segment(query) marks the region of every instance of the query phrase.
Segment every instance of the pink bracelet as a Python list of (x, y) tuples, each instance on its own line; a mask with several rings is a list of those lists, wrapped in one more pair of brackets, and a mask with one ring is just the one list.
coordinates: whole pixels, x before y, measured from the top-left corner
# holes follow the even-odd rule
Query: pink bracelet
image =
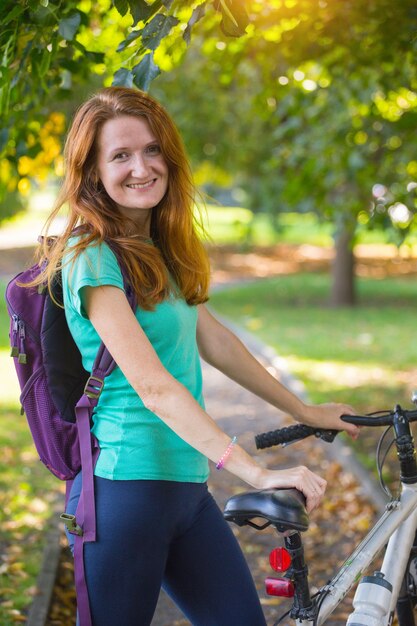
[(235, 436), (234, 436), (229, 444), (226, 449), (224, 453), (216, 465), (216, 470), (221, 470), (231, 453), (234, 445), (235, 445), (237, 441), (237, 437)]

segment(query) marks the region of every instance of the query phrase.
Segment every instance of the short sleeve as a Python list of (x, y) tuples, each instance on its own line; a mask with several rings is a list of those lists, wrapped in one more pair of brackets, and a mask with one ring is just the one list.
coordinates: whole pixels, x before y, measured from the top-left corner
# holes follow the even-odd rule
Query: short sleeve
[(86, 318), (86, 313), (83, 306), (83, 288), (87, 286), (100, 286), (109, 285), (124, 289), (123, 277), (115, 255), (106, 243), (101, 243), (97, 245), (88, 246), (82, 253), (73, 260), (65, 258), (62, 273), (64, 300), (65, 306), (69, 305), (76, 310), (79, 315)]

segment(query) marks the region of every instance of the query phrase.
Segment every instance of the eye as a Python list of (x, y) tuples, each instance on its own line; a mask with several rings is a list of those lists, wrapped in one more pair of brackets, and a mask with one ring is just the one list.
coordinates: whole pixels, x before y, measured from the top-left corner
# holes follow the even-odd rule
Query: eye
[(115, 154), (113, 158), (115, 160), (120, 160), (124, 159), (128, 157), (128, 153), (126, 152), (121, 152), (116, 154)]
[(161, 154), (161, 149), (159, 145), (157, 144), (152, 144), (146, 148), (146, 153), (152, 155), (157, 155)]

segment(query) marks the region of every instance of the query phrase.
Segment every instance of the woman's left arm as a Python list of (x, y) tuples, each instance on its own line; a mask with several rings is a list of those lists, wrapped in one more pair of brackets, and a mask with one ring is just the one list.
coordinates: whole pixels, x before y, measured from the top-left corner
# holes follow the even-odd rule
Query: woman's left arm
[(358, 428), (342, 421), (339, 416), (346, 413), (354, 413), (352, 407), (343, 404), (329, 403), (318, 405), (307, 405), (272, 376), (247, 349), (235, 334), (218, 321), (208, 310), (204, 305), (199, 305), (198, 310), (197, 339), (200, 355), (208, 363), (245, 388), (277, 408), (289, 414), (296, 420), (303, 423), (324, 428), (332, 428), (347, 431), (351, 436), (356, 437), (358, 433)]

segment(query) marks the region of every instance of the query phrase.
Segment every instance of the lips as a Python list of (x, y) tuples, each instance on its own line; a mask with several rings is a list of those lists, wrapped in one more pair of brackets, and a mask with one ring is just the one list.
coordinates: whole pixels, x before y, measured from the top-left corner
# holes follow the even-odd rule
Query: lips
[(149, 181), (148, 181), (145, 183), (137, 183), (127, 184), (126, 186), (131, 189), (144, 189), (148, 188), (154, 184), (156, 180), (157, 179), (153, 179)]

